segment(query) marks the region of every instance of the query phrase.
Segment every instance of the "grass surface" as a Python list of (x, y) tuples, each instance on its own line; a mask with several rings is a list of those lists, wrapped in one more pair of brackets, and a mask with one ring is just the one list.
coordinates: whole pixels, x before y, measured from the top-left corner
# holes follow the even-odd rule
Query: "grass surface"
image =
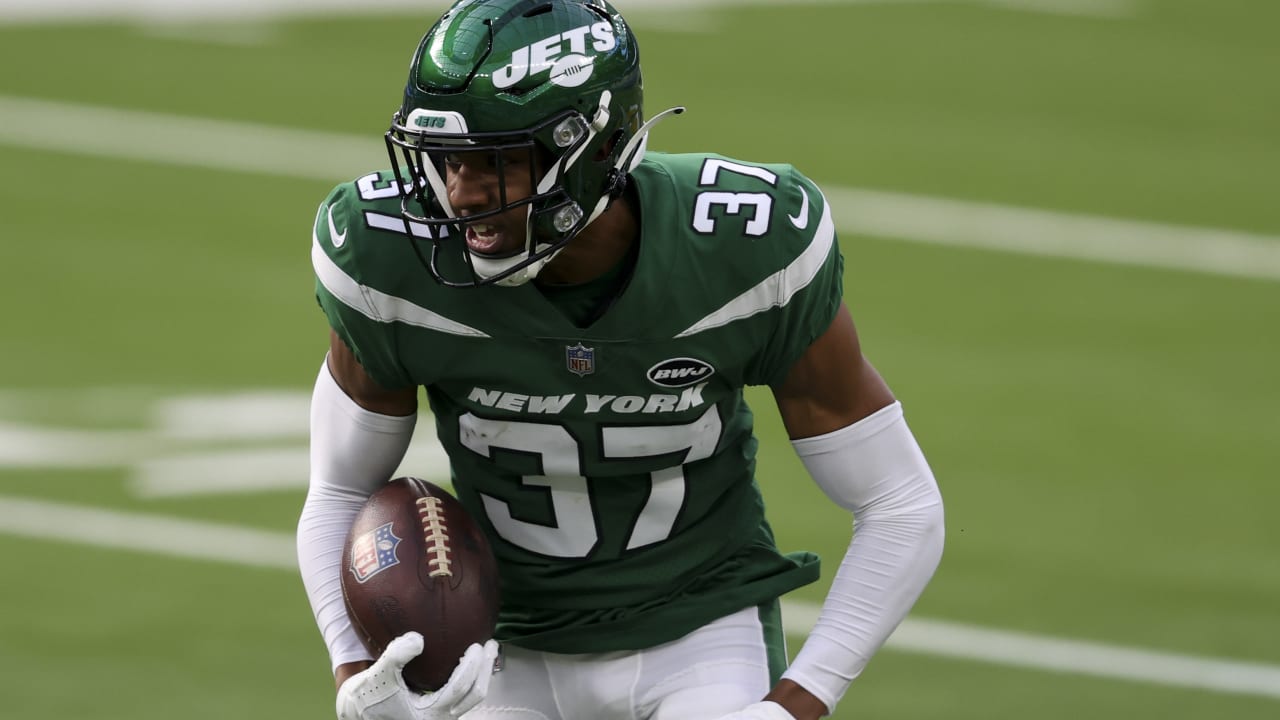
[[(948, 554), (916, 611), (920, 616), (1176, 652), (1280, 663), (1280, 531), (1276, 523), (1280, 287), (1278, 283), (914, 245), (846, 234), (847, 294), (869, 355), (902, 399), (947, 497)], [(1280, 116), (1278, 6), (1260, 2), (1137, 2), (1138, 16), (1104, 20), (939, 3), (734, 9), (702, 13), (687, 33), (662, 30), (638, 15), (650, 112), (684, 103), (691, 111), (658, 127), (652, 145), (667, 150), (711, 150), (751, 160), (792, 162), (819, 182), (1280, 235)], [(347, 177), (302, 180), (0, 146), (0, 297), (5, 313), (0, 424), (156, 433), (161, 398), (264, 387), (307, 393), (325, 345), (325, 325), (311, 295), (308, 225), (327, 188)], [(332, 697), (324, 653), (295, 574), (0, 534), (9, 579), (0, 586), (0, 716), (109, 720), (331, 717)], [(428, 18), (375, 17), (192, 27), (66, 24), (0, 27), (0, 94), (362, 135), (376, 142), (399, 96), (405, 62)], [(1271, 718), (1277, 701), (885, 652), (858, 683), (837, 718)], [(131, 461), (61, 469), (0, 464), (0, 494), (291, 532), (302, 490), (144, 499), (133, 490)], [(848, 538), (848, 522), (802, 474), (764, 392), (754, 392), (762, 440), (761, 476), (783, 546), (817, 550), (828, 560), (823, 582), (796, 595), (818, 601)], [(269, 442), (166, 443), (159, 454)], [(113, 142), (85, 127), (85, 146)]]

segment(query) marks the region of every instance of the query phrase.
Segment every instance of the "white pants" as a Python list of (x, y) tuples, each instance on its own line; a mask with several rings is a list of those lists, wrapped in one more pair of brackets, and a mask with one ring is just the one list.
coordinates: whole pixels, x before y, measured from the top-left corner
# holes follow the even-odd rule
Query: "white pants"
[(712, 720), (763, 698), (771, 685), (765, 633), (757, 608), (751, 607), (714, 621), (673, 642), (638, 651), (572, 655), (537, 652), (510, 646), (504, 647), (502, 669), (494, 677), (485, 701), (462, 717), (466, 720)]

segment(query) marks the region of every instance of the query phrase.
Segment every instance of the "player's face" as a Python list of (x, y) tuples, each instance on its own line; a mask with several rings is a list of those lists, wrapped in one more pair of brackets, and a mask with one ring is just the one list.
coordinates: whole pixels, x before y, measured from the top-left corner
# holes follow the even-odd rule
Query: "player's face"
[(522, 204), (499, 213), (467, 222), (468, 217), (488, 213), (513, 204), (533, 194), (536, 167), (528, 148), (500, 150), (462, 150), (447, 154), (444, 160), (445, 178), (449, 201), (458, 217), (464, 221), (466, 243), (472, 252), (497, 257), (508, 256), (525, 250), (527, 206)]

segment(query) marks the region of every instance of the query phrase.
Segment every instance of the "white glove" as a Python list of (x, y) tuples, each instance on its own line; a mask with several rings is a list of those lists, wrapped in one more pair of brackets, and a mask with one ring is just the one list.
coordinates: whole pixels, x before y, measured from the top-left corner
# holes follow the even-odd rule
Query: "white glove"
[(796, 720), (789, 712), (778, 703), (770, 701), (762, 701), (752, 704), (741, 710), (723, 716), (717, 720)]
[(380, 658), (369, 667), (345, 680), (337, 692), (336, 708), (338, 720), (453, 720), (481, 702), (487, 693), (499, 647), (496, 641), (490, 640), (483, 645), (473, 643), (466, 651), (445, 685), (435, 692), (420, 694), (408, 688), (402, 676), (404, 666), (423, 651), (424, 641), (420, 633), (410, 632), (393, 639)]

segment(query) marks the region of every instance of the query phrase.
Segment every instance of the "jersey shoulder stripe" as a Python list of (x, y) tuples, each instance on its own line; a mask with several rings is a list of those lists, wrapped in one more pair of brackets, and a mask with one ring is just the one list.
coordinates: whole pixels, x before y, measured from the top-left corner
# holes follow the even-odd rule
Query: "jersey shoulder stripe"
[(686, 337), (770, 310), (787, 304), (795, 294), (809, 285), (814, 279), (827, 261), (836, 237), (833, 219), (825, 198), (818, 190), (821, 200), (822, 216), (807, 247), (789, 264), (742, 293), (712, 313), (702, 318), (675, 337)]
[[(320, 206), (313, 228), (312, 265), (320, 286), (342, 304), (369, 319), (379, 323), (397, 322), (459, 336), (485, 338), (487, 334), (477, 329), (449, 318), (398, 296), (386, 293), (357, 281), (330, 253), (340, 258), (344, 264), (358, 263), (360, 254), (356, 246), (368, 243), (367, 232), (357, 223), (349, 222), (353, 216), (358, 218), (362, 213), (343, 212), (342, 206), (348, 204), (340, 187)], [(336, 226), (343, 223), (343, 230)]]

